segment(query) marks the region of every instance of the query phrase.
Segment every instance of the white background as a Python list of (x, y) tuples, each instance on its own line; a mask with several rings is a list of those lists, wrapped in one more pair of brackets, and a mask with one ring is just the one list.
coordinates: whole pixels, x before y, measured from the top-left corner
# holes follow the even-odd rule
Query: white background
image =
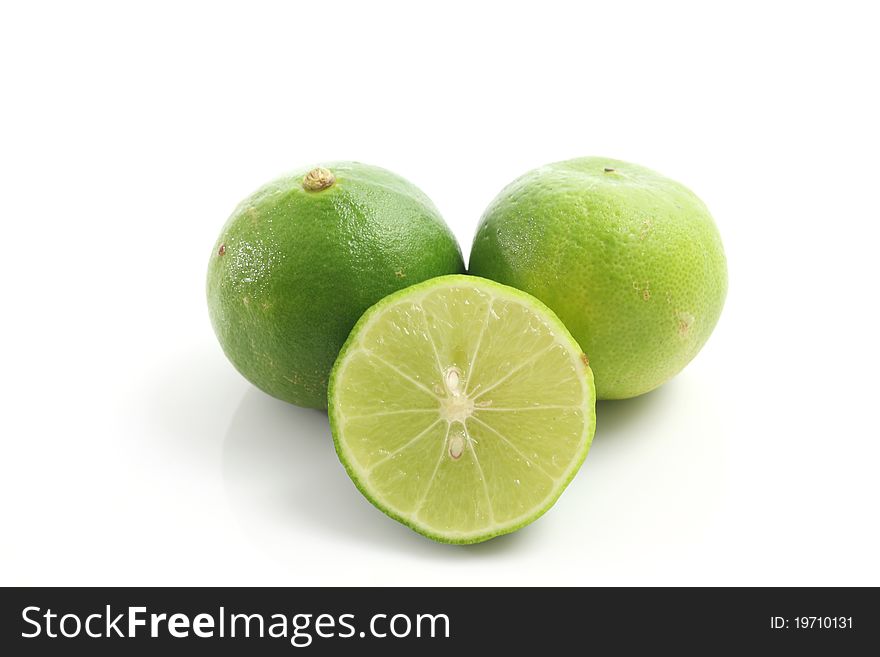
[[(878, 378), (878, 188), (880, 184), (877, 20), (866, 3), (740, 2), (720, 10), (714, 3), (556, 2), (333, 2), (304, 3), (23, 3), (0, 10), (0, 270), (2, 277), (2, 407), (0, 584), (234, 585), (367, 584), (651, 584), (880, 585)], [(553, 510), (517, 534), (472, 547), (435, 545), (384, 516), (361, 497), (336, 460), (325, 415), (272, 400), (252, 387), (227, 364), (210, 328), (204, 295), (205, 270), (214, 239), (235, 204), (264, 182), (291, 169), (338, 158), (383, 165), (411, 179), (433, 198), (467, 251), (481, 211), (506, 182), (536, 165), (592, 153), (638, 162), (685, 182), (709, 204), (721, 231), (729, 257), (730, 293), (719, 326), (701, 354), (681, 375), (655, 393), (627, 402), (599, 403), (597, 435), (584, 467)]]

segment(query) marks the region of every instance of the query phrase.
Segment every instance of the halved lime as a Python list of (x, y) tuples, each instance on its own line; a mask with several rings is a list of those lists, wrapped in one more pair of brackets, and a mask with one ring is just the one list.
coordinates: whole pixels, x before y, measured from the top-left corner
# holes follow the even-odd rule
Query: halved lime
[(357, 487), (379, 509), (418, 532), (443, 543), (473, 543), (514, 531), (540, 517), (558, 498), (586, 456), (595, 428), (595, 389), (587, 358), (559, 319), (537, 299), (512, 288), (473, 276), (452, 275), (432, 279), (388, 296), (367, 311), (353, 329), (334, 366), (329, 385), (329, 412), (337, 454)]

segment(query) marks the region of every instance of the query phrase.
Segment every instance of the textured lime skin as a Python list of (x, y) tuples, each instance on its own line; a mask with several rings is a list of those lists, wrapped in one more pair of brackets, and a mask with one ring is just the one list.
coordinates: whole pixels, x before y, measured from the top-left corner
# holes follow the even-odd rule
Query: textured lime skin
[(265, 185), (236, 207), (213, 247), (207, 274), (207, 296), (211, 322), (225, 354), (242, 375), (266, 393), (297, 405), (326, 409), (328, 376), (334, 360), (355, 322), (368, 307), (392, 292), (431, 277), (465, 271), (457, 241), (428, 197), (413, 185), (385, 169), (354, 162), (338, 162), (322, 165), (336, 176), (335, 184), (319, 191), (307, 191), (301, 183), (307, 168)]
[(475, 276), (449, 275), (426, 281), (386, 297), (367, 310), (357, 322), (341, 350), (331, 373), (328, 393), (329, 409), (328, 413), (335, 447), (338, 457), (355, 486), (371, 504), (390, 517), (420, 534), (440, 543), (465, 545), (483, 542), (499, 536), (517, 531), (543, 516), (556, 502), (573, 479), (584, 462), (591, 446), (596, 426), (596, 414), (595, 410), (596, 390), (592, 369), (586, 357), (581, 353), (583, 383), (587, 390), (582, 448), (569, 465), (568, 472), (557, 488), (552, 497), (518, 522), (486, 532), (465, 536), (456, 536), (440, 533), (417, 523), (393, 510), (383, 503), (367, 484), (346, 454), (341, 408), (336, 402), (337, 391), (341, 385), (344, 374), (344, 363), (349, 352), (355, 350), (361, 338), (361, 334), (377, 314), (382, 313), (384, 309), (410, 296), (416, 297), (427, 291), (457, 284), (473, 286), (519, 299), (536, 311), (545, 314), (547, 321), (553, 324), (574, 353), (580, 353), (580, 347), (568, 330), (551, 309), (535, 298), (517, 289)]
[(686, 187), (643, 167), (598, 156), (550, 164), (529, 172), (506, 187), (486, 209), (474, 238), (469, 267), (470, 273), (499, 281), (534, 294), (558, 314), (590, 358), (600, 400), (629, 398), (654, 390), (683, 369), (702, 348), (719, 319), (727, 291), (726, 259), (718, 230), (705, 205)]

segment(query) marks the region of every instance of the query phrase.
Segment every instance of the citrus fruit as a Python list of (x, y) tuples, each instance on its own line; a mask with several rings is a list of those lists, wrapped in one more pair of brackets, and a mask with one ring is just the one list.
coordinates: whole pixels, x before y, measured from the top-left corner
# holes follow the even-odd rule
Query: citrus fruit
[(368, 310), (353, 329), (332, 371), (329, 394), (330, 419), (337, 453), (355, 484), (376, 507), (420, 533), (443, 543), (474, 543), (513, 531), (537, 519), (554, 503), (583, 462), (595, 430), (595, 394), (591, 370), (581, 350), (558, 318), (538, 300), (518, 290), (476, 277), (444, 276), (416, 285), (385, 298)]
[(241, 374), (268, 394), (305, 407), (326, 408), (329, 371), (347, 335), (364, 310), (388, 294), (406, 286), (439, 275), (464, 271), (459, 245), (430, 200), (415, 186), (385, 169), (354, 162), (339, 162), (297, 172), (267, 184), (241, 203), (228, 220), (214, 246), (207, 274), (207, 295), (211, 321), (224, 352)]
[(554, 310), (589, 356), (600, 400), (634, 397), (656, 388), (678, 373), (701, 349), (719, 319), (727, 289), (726, 260), (719, 233), (705, 205), (687, 188), (644, 167), (605, 158), (591, 157), (550, 164), (527, 173), (504, 188), (485, 211), (475, 236), (469, 264), (470, 272), (522, 289), (536, 296)]

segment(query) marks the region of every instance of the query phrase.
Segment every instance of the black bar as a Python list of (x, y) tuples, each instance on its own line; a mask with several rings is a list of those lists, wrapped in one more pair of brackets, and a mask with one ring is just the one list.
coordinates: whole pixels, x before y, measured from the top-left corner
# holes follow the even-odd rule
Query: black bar
[[(148, 654), (174, 655), (215, 654), (289, 654), (303, 651), (314, 654), (445, 654), (451, 649), (492, 652), (568, 654), (573, 646), (584, 653), (611, 646), (614, 653), (629, 654), (635, 650), (714, 654), (718, 651), (772, 649), (851, 654), (858, 648), (878, 645), (880, 610), (876, 588), (581, 588), (561, 589), (539, 588), (197, 588), (0, 588), (0, 655), (68, 654), (73, 648), (90, 655)], [(133, 617), (146, 623), (135, 627), (135, 638), (117, 636), (128, 633), (129, 607), (145, 607)], [(261, 615), (263, 639), (258, 637), (261, 620), (253, 616), (249, 622), (250, 638), (244, 637), (244, 619), (231, 620), (233, 614)], [(176, 633), (190, 632), (187, 638), (174, 638), (166, 621), (172, 614), (185, 614), (175, 625)], [(76, 615), (65, 620), (64, 631), (79, 636), (50, 638), (46, 632), (60, 633), (60, 618), (67, 613)], [(196, 637), (193, 623), (201, 613), (200, 633), (214, 632), (211, 638)], [(84, 623), (94, 613), (89, 628), (93, 634), (111, 634), (110, 638), (89, 638)], [(156, 622), (157, 638), (150, 637), (152, 614), (166, 614)], [(277, 635), (284, 629), (286, 637), (268, 637), (273, 626)], [(219, 638), (221, 617), (225, 638)], [(298, 648), (291, 644), (296, 629)], [(231, 624), (235, 624), (236, 636), (231, 638)], [(107, 627), (107, 605), (112, 626)]]

